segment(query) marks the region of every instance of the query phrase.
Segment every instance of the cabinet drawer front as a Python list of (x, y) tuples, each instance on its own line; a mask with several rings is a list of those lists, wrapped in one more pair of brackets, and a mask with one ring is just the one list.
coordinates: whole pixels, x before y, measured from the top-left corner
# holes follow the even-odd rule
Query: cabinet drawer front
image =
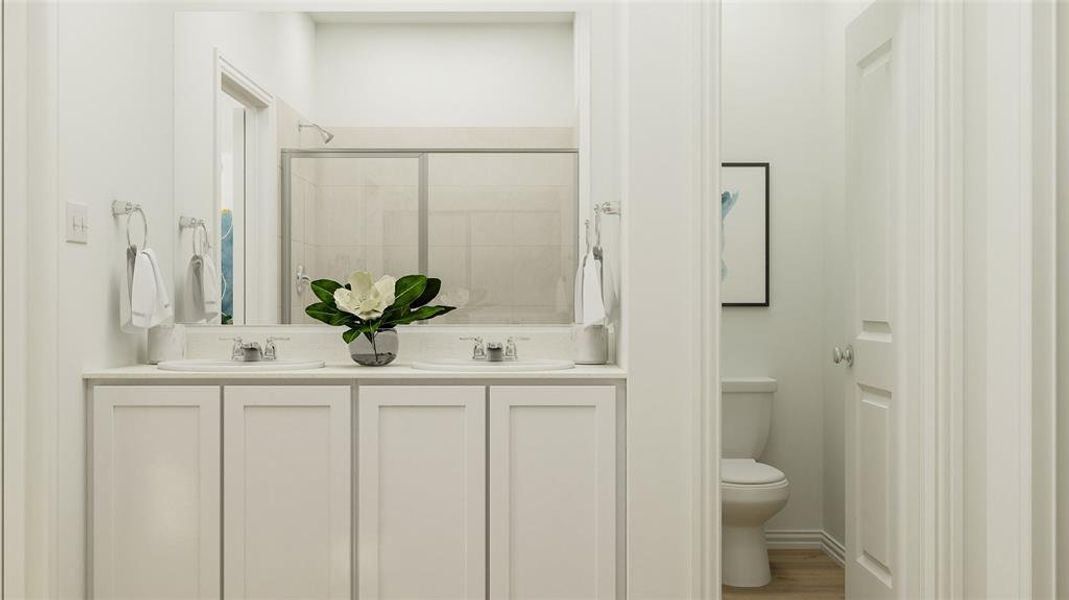
[(347, 599), (350, 595), (351, 545), (351, 388), (347, 386), (231, 386), (224, 389), (224, 592), (228, 599), (257, 598)]
[(492, 386), (489, 403), (490, 423), (490, 582), (492, 598), (578, 598), (610, 600), (615, 597), (616, 569), (616, 388), (609, 386)]
[(91, 462), (92, 568), (93, 596), (97, 598), (219, 598), (220, 494), (220, 388), (209, 386), (97, 386), (92, 389), (92, 457)]
[(364, 600), (383, 598), (481, 598), (485, 596), (486, 521), (485, 438), (486, 388), (472, 386), (360, 386), (359, 391), (359, 454), (358, 550), (360, 598)]

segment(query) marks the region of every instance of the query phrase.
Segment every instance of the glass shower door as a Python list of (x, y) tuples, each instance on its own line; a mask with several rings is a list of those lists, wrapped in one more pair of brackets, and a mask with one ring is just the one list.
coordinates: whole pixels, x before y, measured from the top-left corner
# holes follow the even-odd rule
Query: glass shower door
[(413, 153), (310, 153), (304, 156), (298, 151), (289, 151), (291, 157), (283, 162), (283, 181), (289, 185), (283, 191), (283, 323), (315, 323), (303, 313), (306, 306), (317, 301), (309, 286), (310, 281), (323, 278), (344, 282), (351, 272), (364, 269), (376, 275), (389, 274), (397, 276), (420, 272), (420, 201), (421, 155)]

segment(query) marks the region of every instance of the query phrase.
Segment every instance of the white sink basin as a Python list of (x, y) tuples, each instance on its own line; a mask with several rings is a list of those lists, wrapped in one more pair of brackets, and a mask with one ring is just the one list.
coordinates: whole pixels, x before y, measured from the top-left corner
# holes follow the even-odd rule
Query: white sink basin
[(548, 359), (525, 359), (496, 362), (491, 362), (480, 360), (444, 358), (425, 361), (417, 361), (412, 363), (412, 367), (419, 370), (461, 372), (512, 372), (564, 370), (574, 368), (574, 363), (566, 360)]
[(254, 362), (241, 362), (229, 360), (207, 359), (188, 359), (184, 360), (165, 361), (158, 364), (158, 369), (166, 371), (195, 372), (244, 372), (267, 371), (294, 371), (318, 369), (324, 367), (324, 362), (316, 360), (277, 360)]

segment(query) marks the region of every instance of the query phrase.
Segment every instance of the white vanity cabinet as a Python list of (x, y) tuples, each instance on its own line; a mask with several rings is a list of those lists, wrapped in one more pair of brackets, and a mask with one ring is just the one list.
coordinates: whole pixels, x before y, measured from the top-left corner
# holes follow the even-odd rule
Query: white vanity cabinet
[(91, 418), (91, 514), (92, 526), (90, 571), (93, 598), (170, 598), (201, 599), (218, 598), (220, 586), (220, 388), (216, 386), (96, 386), (93, 391)]
[(489, 590), (489, 598), (556, 598), (615, 599), (617, 575), (617, 388), (613, 386), (426, 386), (360, 386), (358, 394), (358, 553), (360, 600), (387, 598), (483, 598)]
[(490, 598), (576, 598), (607, 600), (616, 598), (617, 562), (617, 447), (616, 388), (612, 386), (538, 386), (491, 386), (489, 397), (489, 500)]
[(276, 386), (228, 386), (224, 388), (223, 423), (224, 598), (228, 600), (273, 598), (350, 599), (351, 545), (351, 403), (351, 386)]
[(352, 535), (352, 385), (200, 386), (196, 385), (104, 386), (92, 387), (91, 568), (93, 598), (149, 598), (220, 599), (258, 598), (351, 599)]
[(360, 599), (399, 598), (485, 598), (486, 580), (486, 388), (481, 386), (416, 386), (370, 385), (358, 387), (358, 554)]
[(348, 369), (314, 380), (196, 378), (183, 385), (154, 371), (143, 381), (107, 373), (90, 386), (90, 587), (93, 598), (275, 599), (509, 599), (574, 598), (612, 600), (623, 594), (622, 379), (601, 378), (588, 381), (513, 381), (503, 378), (380, 378), (354, 379)]

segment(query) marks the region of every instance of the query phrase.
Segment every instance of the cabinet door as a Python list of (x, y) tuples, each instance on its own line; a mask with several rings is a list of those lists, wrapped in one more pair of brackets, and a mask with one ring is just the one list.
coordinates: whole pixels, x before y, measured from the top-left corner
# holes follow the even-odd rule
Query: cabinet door
[(359, 455), (358, 546), (360, 600), (392, 598), (449, 599), (483, 598), (485, 594), (486, 522), (485, 445), (485, 387), (452, 386), (361, 386), (358, 393)]
[(313, 599), (348, 599), (350, 595), (351, 547), (351, 388), (347, 386), (226, 386), (224, 393), (224, 595), (228, 600), (290, 598)]
[(99, 386), (92, 388), (91, 456), (91, 565), (93, 598), (165, 598), (198, 599), (219, 598), (220, 556), (220, 388), (191, 386)]
[(489, 401), (490, 424), (490, 597), (499, 600), (508, 598), (615, 599), (616, 569), (616, 388), (609, 386), (492, 386)]

